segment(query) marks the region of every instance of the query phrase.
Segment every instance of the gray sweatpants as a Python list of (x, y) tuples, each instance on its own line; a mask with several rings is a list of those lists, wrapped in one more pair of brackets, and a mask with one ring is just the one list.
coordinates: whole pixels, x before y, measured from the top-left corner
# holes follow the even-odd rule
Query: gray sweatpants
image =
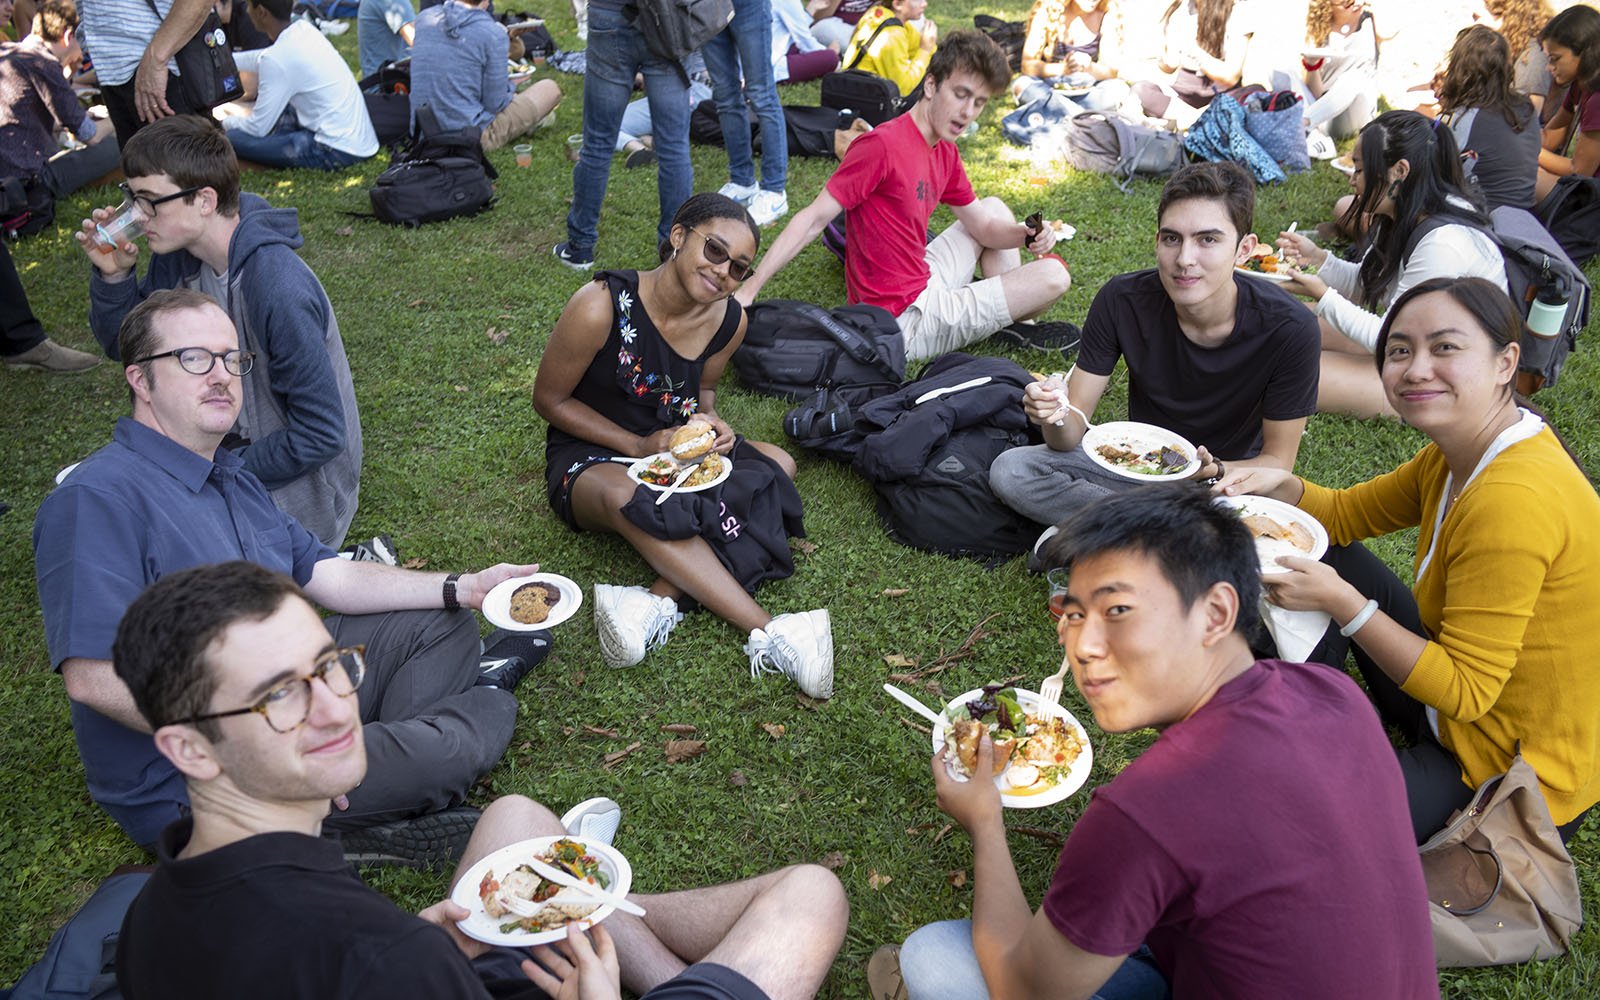
[(367, 676), (357, 693), (368, 761), (366, 779), (348, 795), (350, 809), (331, 813), (325, 825), (341, 829), (360, 827), (460, 805), (471, 785), (499, 761), (512, 735), (518, 703), (513, 693), (491, 687), (476, 687), (481, 646), (475, 618), (470, 611), (418, 610), (330, 617), (324, 622), (337, 646), (366, 645)]
[(1056, 451), (1045, 444), (1014, 448), (1001, 453), (990, 466), (990, 488), (1003, 503), (1034, 521), (1046, 525), (1057, 524), (1102, 497), (1125, 490), (1138, 484), (1109, 472), (1095, 463), (1079, 448), (1068, 451)]

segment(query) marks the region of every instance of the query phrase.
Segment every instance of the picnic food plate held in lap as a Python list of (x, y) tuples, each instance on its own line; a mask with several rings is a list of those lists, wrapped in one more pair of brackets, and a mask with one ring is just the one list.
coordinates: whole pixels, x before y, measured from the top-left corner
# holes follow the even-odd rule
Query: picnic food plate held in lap
[[(935, 753), (948, 748), (946, 766), (951, 776), (966, 781), (971, 773), (981, 726), (988, 726), (995, 749), (995, 781), (1004, 808), (1041, 808), (1065, 800), (1086, 783), (1092, 766), (1093, 756), (1086, 731), (1070, 712), (1058, 704), (1041, 709), (1038, 693), (992, 685), (959, 695), (946, 706), (942, 715), (950, 724), (934, 726), (931, 739)], [(1016, 730), (1018, 708), (1024, 717), (1023, 730)], [(974, 721), (972, 713), (975, 707), (982, 718)]]
[(1095, 425), (1085, 432), (1082, 439), (1083, 450), (1093, 462), (1116, 475), (1133, 480), (1166, 482), (1186, 479), (1199, 469), (1200, 464), (1196, 447), (1176, 433), (1154, 425), (1133, 421), (1117, 421)]
[(1315, 272), (1315, 268), (1288, 260), (1283, 254), (1269, 245), (1258, 244), (1255, 252), (1241, 265), (1235, 267), (1235, 271), (1255, 277), (1279, 283), (1287, 283), (1291, 278), (1293, 273), (1310, 274)]
[[(654, 490), (661, 491), (671, 487), (683, 470), (694, 463), (690, 462), (681, 464), (673, 458), (670, 452), (662, 452), (635, 461), (627, 467), (627, 473), (635, 481)], [(700, 467), (679, 488), (679, 492), (695, 492), (712, 488), (724, 482), (731, 474), (732, 466), (731, 459), (720, 454), (712, 453), (705, 456)]]
[(482, 613), (492, 624), (510, 631), (532, 631), (550, 628), (569, 619), (581, 606), (583, 598), (581, 589), (571, 579), (552, 573), (539, 573), (505, 580), (492, 589), (483, 600)]
[[(491, 944), (511, 946), (532, 946), (566, 938), (566, 925), (575, 919), (591, 927), (614, 912), (614, 907), (594, 899), (582, 890), (549, 882), (533, 872), (527, 861), (533, 857), (617, 895), (627, 895), (633, 875), (630, 864), (619, 852), (605, 844), (578, 836), (545, 836), (511, 844), (486, 856), (466, 870), (451, 891), (451, 900), (469, 911), (469, 916), (456, 924), (466, 936)], [(518, 911), (532, 911), (530, 916), (520, 916)]]
[(1236, 510), (1254, 538), (1263, 575), (1290, 572), (1287, 568), (1276, 563), (1278, 556), (1297, 556), (1319, 560), (1328, 550), (1329, 538), (1323, 525), (1309, 514), (1290, 504), (1267, 497), (1248, 495), (1232, 497), (1218, 497), (1216, 503)]

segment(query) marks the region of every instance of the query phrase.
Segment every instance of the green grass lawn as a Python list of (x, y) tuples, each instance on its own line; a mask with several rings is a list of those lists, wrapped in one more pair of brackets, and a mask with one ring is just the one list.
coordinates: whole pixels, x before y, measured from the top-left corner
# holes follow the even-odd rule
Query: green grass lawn
[[(758, 597), (774, 612), (830, 607), (834, 619), (836, 697), (815, 705), (779, 677), (751, 681), (735, 630), (704, 614), (689, 615), (668, 646), (628, 672), (605, 669), (586, 613), (560, 628), (554, 656), (519, 691), (523, 706), (513, 744), (475, 798), (520, 792), (560, 809), (589, 795), (612, 795), (627, 811), (616, 845), (632, 860), (639, 890), (654, 891), (728, 880), (801, 859), (833, 863), (853, 905), (849, 934), (823, 992), (830, 997), (865, 997), (864, 962), (875, 947), (930, 921), (971, 912), (970, 850), (959, 829), (945, 836), (928, 775), (929, 738), (880, 690), (895, 655), (927, 664), (983, 631), (921, 691), (927, 701), (1006, 677), (1034, 686), (1060, 662), (1042, 585), (1017, 559), (994, 571), (896, 546), (877, 527), (870, 488), (846, 469), (801, 456), (799, 481), (810, 540), (793, 578), (764, 587)], [(358, 218), (382, 160), (340, 173), (276, 172), (246, 175), (245, 188), (299, 210), (307, 259), (333, 299), (355, 374), (367, 448), (361, 504), (351, 538), (389, 531), (418, 566), (467, 571), (498, 560), (534, 560), (583, 584), (647, 582), (648, 568), (616, 538), (573, 535), (548, 511), (543, 492), (544, 425), (531, 408), (531, 388), (550, 326), (582, 278), (554, 262), (571, 188), (563, 140), (580, 129), (580, 79), (557, 76), (567, 94), (555, 127), (534, 136), (534, 167), (516, 169), (510, 149), (498, 154), (500, 204), (488, 215), (405, 232)], [(52, 931), (115, 865), (145, 860), (86, 795), (61, 684), (49, 668), (31, 564), (30, 523), (57, 470), (101, 446), (128, 403), (120, 369), (108, 363), (80, 378), (0, 373), (0, 422), (7, 436), (0, 471), (0, 599), (0, 784), (8, 799), (0, 815), (0, 982), (10, 982), (39, 954)], [(1157, 184), (1142, 181), (1126, 196), (1102, 176), (1064, 173), (1049, 187), (1028, 186), (1023, 158), (998, 135), (999, 105), (962, 149), (979, 193), (1003, 195), (1020, 217), (1038, 209), (1077, 225), (1078, 238), (1064, 247), (1076, 285), (1050, 316), (1081, 321), (1094, 292), (1111, 275), (1151, 264)], [(62, 343), (93, 350), (85, 303), (88, 265), (67, 236), (76, 220), (115, 194), (94, 190), (59, 205), (60, 226), (13, 249), (36, 312)], [(1314, 417), (1299, 468), (1316, 481), (1344, 486), (1393, 467), (1419, 447), (1421, 436), (1400, 426)], [(1568, 957), (1532, 966), (1443, 974), (1447, 997), (1591, 997), (1600, 978), (1600, 933), (1591, 922)], [(602, 267), (648, 267), (654, 262), (655, 173), (618, 166), (612, 173), (597, 254)], [(1556, 387), (1538, 397), (1590, 470), (1600, 468), (1600, 370), (1587, 344)], [(1008, 814), (1017, 869), (1035, 902), (1047, 883), (1060, 842), (1087, 800), (1086, 791), (1051, 809)], [(1345, 179), (1324, 164), (1259, 194), (1257, 232), (1324, 220)], [(768, 285), (767, 294), (839, 305), (844, 296), (841, 267), (815, 245)], [(718, 400), (720, 412), (750, 437), (779, 441), (785, 403), (740, 391), (730, 378)], [(414, 910), (444, 896), (447, 877), (411, 872), (371, 872), (373, 884)], [(1105, 782), (1148, 744), (1152, 734), (1102, 735), (1091, 724), (1096, 784)], [(1600, 825), (1592, 821), (1573, 844), (1590, 912), (1600, 905)], [(833, 163), (800, 159), (791, 163), (790, 205), (797, 210), (818, 192)], [(707, 752), (682, 764), (663, 759), (664, 725), (693, 724)], [(979, 5), (957, 0), (936, 14), (947, 31), (979, 11), (1020, 19), (1027, 4)], [(714, 191), (727, 177), (720, 149), (695, 148), (696, 188)], [(1386, 538), (1378, 550), (1397, 567), (1409, 560), (1411, 538)], [(543, 4), (563, 42), (573, 39), (565, 4)], [(785, 90), (786, 103), (816, 104), (815, 84)], [(638, 742), (640, 748), (607, 769), (602, 758)], [(1013, 355), (1035, 369), (1051, 364), (1047, 355)], [(1106, 415), (1126, 405), (1119, 377)], [(1064, 703), (1088, 721), (1081, 699), (1070, 689)], [(353, 63), (355, 30), (336, 40)]]

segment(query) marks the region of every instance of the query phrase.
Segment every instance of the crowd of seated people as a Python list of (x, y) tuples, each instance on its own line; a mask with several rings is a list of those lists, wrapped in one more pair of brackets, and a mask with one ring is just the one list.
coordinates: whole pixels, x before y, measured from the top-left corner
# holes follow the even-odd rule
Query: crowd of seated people
[[(719, 385), (762, 289), (843, 214), (845, 298), (888, 310), (914, 362), (989, 341), (1006, 350), (1078, 352), (1070, 374), (1027, 384), (1019, 406), (1043, 443), (1005, 451), (988, 472), (996, 499), (1045, 526), (1029, 567), (1071, 569), (1056, 637), (1100, 732), (1157, 731), (1155, 742), (1087, 800), (1036, 913), (1025, 898), (992, 783), (953, 780), (941, 752), (930, 762), (932, 796), (971, 840), (976, 891), (970, 919), (936, 922), (875, 953), (867, 971), (874, 998), (1245, 995), (1438, 997), (1426, 895), (1417, 849), (1519, 754), (1534, 767), (1551, 822), (1568, 841), (1600, 801), (1600, 683), (1584, 671), (1583, 643), (1600, 625), (1600, 497), (1550, 419), (1515, 392), (1525, 323), (1489, 229), (1492, 206), (1532, 207), (1560, 177), (1600, 173), (1600, 11), (1577, 4), (1529, 28), (1527, 6), (1507, 0), (1458, 32), (1433, 86), (1439, 113), (1375, 110), (1382, 36), (1363, 2), (1291, 4), (1300, 66), (1272, 67), (1283, 19), (1254, 0), (1179, 0), (1160, 6), (1160, 47), (1141, 65), (1126, 20), (1134, 0), (1039, 0), (1029, 17), (1019, 77), (982, 31), (935, 29), (922, 0), (876, 5), (735, 0), (733, 21), (702, 50), (728, 147), (728, 183), (696, 194), (686, 135), (693, 80), (653, 50), (619, 5), (591, 0), (581, 140), (560, 263), (594, 268), (607, 180), (639, 75), (657, 174), (655, 267), (596, 270), (552, 317), (531, 400), (544, 426), (547, 515), (574, 531), (618, 534), (646, 565), (648, 583), (594, 583), (592, 606), (602, 660), (615, 668), (640, 666), (694, 609), (732, 625), (752, 677), (780, 673), (818, 703), (836, 691), (835, 607), (772, 614), (758, 588), (797, 572), (788, 539), (804, 535), (804, 465), (780, 445), (747, 439), (718, 410)], [(377, 149), (347, 60), (284, 0), (251, 0), (243, 11), (269, 44), (240, 63), (258, 69), (253, 103), (211, 119), (182, 106), (159, 58), (189, 4), (107, 44), (122, 92), (104, 129), (59, 94), (76, 44), (73, 0), (43, 0), (30, 42), (0, 43), (0, 134), (113, 142), (140, 233), (105, 242), (115, 208), (96, 208), (72, 235), (88, 260), (87, 315), (103, 356), (122, 366), (130, 410), (40, 504), (32, 533), (49, 662), (62, 678), (90, 796), (157, 866), (123, 922), (116, 969), (124, 996), (428, 995), (739, 1000), (816, 996), (846, 937), (850, 907), (832, 872), (799, 863), (723, 885), (629, 896), (644, 908), (536, 950), (493, 948), (459, 934), (454, 901), (409, 915), (340, 870), (348, 862), (459, 865), (531, 836), (587, 832), (608, 843), (621, 811), (606, 799), (560, 816), (518, 795), (472, 809), (469, 790), (505, 753), (520, 705), (516, 688), (550, 653), (548, 631), (480, 638), (474, 615), (494, 585), (538, 568), (502, 563), (471, 573), (428, 572), (338, 557), (357, 507), (363, 440), (351, 368), (328, 292), (300, 257), (300, 215), (241, 188), (240, 161), (342, 172)], [(1339, 223), (1360, 240), (1348, 259), (1292, 228), (1274, 241), (1285, 256), (1317, 267), (1272, 284), (1237, 271), (1257, 251), (1255, 181), (1235, 162), (1187, 164), (1163, 181), (1146, 266), (1094, 287), (1082, 326), (1046, 319), (1074, 284), (1052, 226), (1020, 221), (1002, 197), (975, 191), (958, 143), (995, 96), (1067, 88), (1084, 107), (1191, 123), (1208, 103), (1276, 84), (1301, 96), (1308, 148), (1350, 139), (1351, 193)], [(413, 98), (495, 151), (554, 112), (561, 90), (547, 79), (517, 93), (504, 64), (511, 37), (483, 3), (447, 0), (418, 14), (374, 3), (362, 60), (412, 57)], [(763, 229), (789, 212), (779, 82), (826, 63), (881, 73), (915, 101), (853, 142), (829, 178), (762, 251)], [(1367, 482), (1332, 488), (1295, 474), (1302, 438), (1315, 412), (1397, 417), (1427, 438), (1414, 458)], [(1192, 482), (1159, 491), (1104, 472), (1082, 450), (1120, 361), (1126, 366), (1128, 417), (1174, 430), (1200, 447)], [(1332, 545), (1321, 560), (1288, 557), (1264, 580), (1250, 533), (1215, 500), (1249, 494), (1291, 503), (1326, 526)], [(6, 255), (0, 351), (9, 367), (81, 371), (102, 360), (45, 339)], [(732, 468), (716, 491), (659, 498), (628, 469), (685, 441)], [(1261, 604), (1327, 615), (1327, 631), (1304, 658), (1262, 646)], [(1412, 576), (1404, 582), (1361, 542), (1418, 528)], [(1239, 814), (1268, 816), (1263, 855), (1234, 850)], [(37, 141), (17, 169), (30, 178), (64, 173)], [(43, 90), (7, 87), (23, 59)], [(758, 170), (745, 105), (764, 123)], [(975, 746), (979, 774), (995, 759), (987, 735)], [(956, 221), (929, 232), (940, 204)]]

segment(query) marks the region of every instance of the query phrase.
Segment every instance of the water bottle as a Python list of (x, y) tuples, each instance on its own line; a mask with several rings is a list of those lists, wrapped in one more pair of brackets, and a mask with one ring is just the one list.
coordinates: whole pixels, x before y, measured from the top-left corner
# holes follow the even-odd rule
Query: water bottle
[(849, 130), (856, 116), (852, 109), (848, 108), (844, 108), (839, 111), (836, 126), (837, 130), (845, 131)]
[(1558, 279), (1552, 283), (1540, 286), (1527, 314), (1527, 324), (1533, 334), (1542, 339), (1552, 339), (1560, 336), (1569, 304), (1569, 294), (1563, 281)]

